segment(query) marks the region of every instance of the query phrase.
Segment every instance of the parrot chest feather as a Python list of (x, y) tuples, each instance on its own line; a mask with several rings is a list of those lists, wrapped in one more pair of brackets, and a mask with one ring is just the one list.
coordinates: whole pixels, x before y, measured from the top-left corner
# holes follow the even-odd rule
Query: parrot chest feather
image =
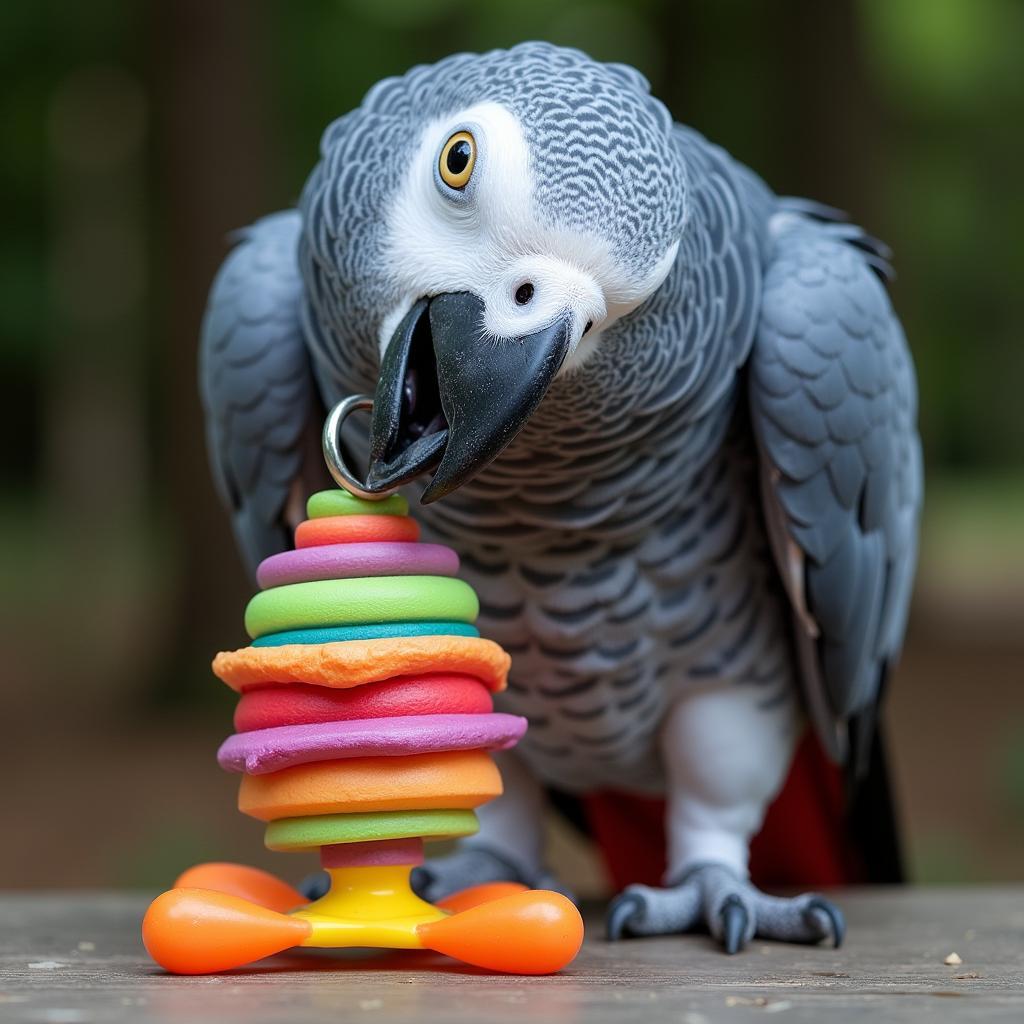
[[(740, 432), (732, 431), (715, 456), (686, 476), (670, 465), (642, 483), (656, 485), (662, 499), (655, 519), (641, 531), (610, 536), (607, 520), (600, 528), (546, 531), (540, 544), (532, 531), (528, 544), (517, 538), (514, 524), (462, 523), (456, 536), (450, 533), (455, 500), (424, 509), (427, 533), (460, 549), (463, 574), (481, 596), (481, 632), (504, 645), (514, 659), (508, 690), (497, 699), (501, 709), (528, 717), (531, 727), (518, 749), (539, 777), (563, 789), (581, 791), (609, 786), (647, 792), (660, 792), (664, 784), (657, 743), (661, 722), (674, 697), (689, 687), (758, 686), (768, 703), (793, 684), (783, 609), (759, 513), (751, 453)], [(473, 511), (467, 506), (455, 513), (461, 521)], [(721, 414), (725, 429), (731, 417), (727, 406)]]

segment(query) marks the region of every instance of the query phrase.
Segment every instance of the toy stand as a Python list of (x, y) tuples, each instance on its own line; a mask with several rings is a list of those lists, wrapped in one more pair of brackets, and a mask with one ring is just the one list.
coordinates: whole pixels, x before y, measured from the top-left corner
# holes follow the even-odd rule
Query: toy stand
[(455, 576), (459, 559), (449, 548), (418, 543), (419, 530), (402, 498), (372, 499), (337, 490), (314, 495), (296, 534), (296, 549), (266, 559), (257, 573), (261, 588), (245, 612), (252, 646), (218, 655), (213, 671), (240, 694), (235, 733), (217, 754), (223, 768), (242, 774), (239, 809), (267, 823), (266, 846), (280, 851), (319, 851), (331, 888), (315, 903), (269, 873), (241, 865), (213, 863), (193, 867), (151, 904), (143, 923), (143, 940), (153, 960), (174, 973), (199, 974), (232, 969), (293, 947), (429, 949), (484, 968), (522, 974), (554, 973), (572, 960), (582, 943), (583, 923), (575, 906), (563, 895), (507, 882), (478, 886), (431, 905), (412, 892), (410, 873), (423, 859), (424, 839), (461, 837), (477, 830), (474, 807), (501, 794), (501, 780), (488, 751), (512, 746), (525, 731), (526, 720), (493, 712), (491, 694), (504, 686), (510, 658), (472, 626), (479, 605), (471, 588)]

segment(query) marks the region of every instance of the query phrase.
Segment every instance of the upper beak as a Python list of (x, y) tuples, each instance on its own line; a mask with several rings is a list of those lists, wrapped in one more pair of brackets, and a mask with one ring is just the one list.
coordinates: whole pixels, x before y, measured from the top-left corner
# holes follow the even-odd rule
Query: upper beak
[(451, 492), (491, 462), (513, 439), (540, 402), (569, 352), (574, 318), (568, 310), (540, 332), (512, 339), (497, 339), (483, 330), (484, 302), (473, 293), (447, 293), (418, 301), (399, 325), (385, 352), (374, 400), (370, 440), (370, 465), (366, 485), (370, 491), (384, 491), (408, 482), (423, 471), (437, 468), (420, 501), (427, 504)]

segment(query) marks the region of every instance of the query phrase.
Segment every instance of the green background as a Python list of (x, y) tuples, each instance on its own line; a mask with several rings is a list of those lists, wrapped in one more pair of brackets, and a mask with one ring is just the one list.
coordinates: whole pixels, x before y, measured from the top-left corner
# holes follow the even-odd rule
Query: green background
[[(844, 209), (895, 249), (898, 277), (892, 289), (918, 364), (929, 485), (922, 563), (907, 652), (889, 707), (898, 788), (914, 878), (951, 881), (1019, 876), (1024, 826), (1024, 419), (1021, 409), (1024, 307), (1024, 131), (1024, 5), (1010, 0), (835, 0), (831, 2), (462, 2), (458, 0), (310, 0), (294, 3), (188, 0), (7, 4), (0, 13), (2, 212), (0, 239), (0, 427), (6, 456), (0, 504), (0, 625), (4, 662), (0, 686), (9, 738), (0, 756), (10, 779), (0, 884), (156, 883), (200, 856), (259, 858), (259, 833), (232, 811), (234, 782), (219, 777), (211, 753), (230, 721), (230, 701), (207, 672), (212, 651), (244, 642), (240, 619), (249, 592), (208, 480), (195, 382), (196, 336), (205, 293), (231, 230), (294, 201), (315, 159), (320, 131), (380, 78), (450, 53), (543, 38), (638, 66), (673, 112), (750, 164), (780, 193), (808, 195)], [(564, 841), (559, 855), (585, 862), (587, 852)]]

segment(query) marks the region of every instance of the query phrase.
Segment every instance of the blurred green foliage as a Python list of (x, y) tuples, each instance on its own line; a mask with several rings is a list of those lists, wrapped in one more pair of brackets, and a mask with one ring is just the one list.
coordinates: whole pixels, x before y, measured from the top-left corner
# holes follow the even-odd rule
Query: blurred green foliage
[[(1010, 0), (865, 0), (847, 5), (857, 40), (814, 34), (827, 25), (808, 3), (761, 4), (753, 0), (683, 3), (655, 0), (468, 2), (464, 0), (307, 0), (302, 4), (233, 4), (240, 45), (250, 49), (262, 81), (257, 111), (279, 161), (272, 190), (280, 206), (294, 198), (315, 158), (318, 137), (328, 121), (353, 106), (375, 80), (453, 51), (505, 46), (532, 36), (581, 47), (597, 57), (631, 62), (645, 72), (676, 114), (720, 141), (784, 192), (813, 187), (816, 199), (860, 202), (851, 212), (895, 247), (899, 276), (895, 294), (917, 356), (929, 462), (940, 467), (1020, 468), (1024, 443), (1024, 419), (1017, 411), (1017, 383), (1024, 374), (1024, 347), (1016, 342), (1022, 310), (1024, 205), (1021, 201), (1024, 81), (1018, 67), (1024, 32), (1024, 5)], [(83, 269), (55, 264), (52, 240), (61, 212), (53, 197), (56, 103), (75, 71), (95, 65), (123, 69), (147, 96), (148, 161), (137, 165), (147, 187), (150, 243), (160, 245), (163, 185), (155, 145), (171, 96), (157, 94), (154, 70), (161, 62), (160, 5), (104, 0), (86, 5), (50, 2), (4, 5), (0, 49), (5, 86), (1, 95), (4, 232), (0, 236), (0, 354), (8, 395), (0, 423), (11, 449), (14, 488), (36, 487), (46, 395), (63, 276)], [(835, 124), (817, 115), (805, 122), (808, 105), (823, 106), (810, 75), (823, 55), (847, 70), (854, 94), (837, 102)], [(820, 142), (850, 154), (853, 166), (871, 175), (854, 189), (834, 188), (809, 155)], [(150, 279), (149, 300), (156, 311), (176, 300), (172, 282)]]
[[(951, 595), (951, 617), (932, 629), (948, 643), (969, 610), (1000, 643), (1019, 634), (1006, 594), (1019, 595), (1024, 551), (1024, 419), (1021, 409), (1024, 237), (1024, 4), (1014, 0), (435, 0), (90, 0), (43, 0), (0, 7), (0, 174), (0, 369), (5, 475), (0, 495), (0, 641), (10, 654), (3, 693), (10, 731), (31, 735), (41, 693), (76, 731), (95, 729), (97, 758), (135, 710), (165, 708), (166, 699), (202, 703), (223, 722), (228, 701), (208, 676), (210, 652), (241, 640), (241, 612), (248, 589), (207, 476), (195, 382), (195, 350), (205, 291), (224, 252), (224, 233), (294, 201), (315, 161), (320, 133), (381, 78), (461, 50), (478, 51), (539, 37), (639, 67), (672, 112), (730, 150), (783, 194), (803, 194), (840, 207), (895, 249), (897, 276), (892, 292), (917, 362), (929, 487), (922, 578)], [(998, 824), (1021, 804), (1024, 727), (1003, 695), (1007, 723), (994, 783), (975, 765), (978, 801)], [(985, 877), (964, 830), (937, 831), (915, 856), (921, 878)], [(198, 851), (209, 837), (177, 819), (167, 828), (178, 848)], [(990, 692), (1019, 693), (1015, 667)], [(916, 784), (924, 792), (935, 751), (928, 750)], [(899, 741), (939, 744), (942, 738), (918, 737), (914, 726)]]

